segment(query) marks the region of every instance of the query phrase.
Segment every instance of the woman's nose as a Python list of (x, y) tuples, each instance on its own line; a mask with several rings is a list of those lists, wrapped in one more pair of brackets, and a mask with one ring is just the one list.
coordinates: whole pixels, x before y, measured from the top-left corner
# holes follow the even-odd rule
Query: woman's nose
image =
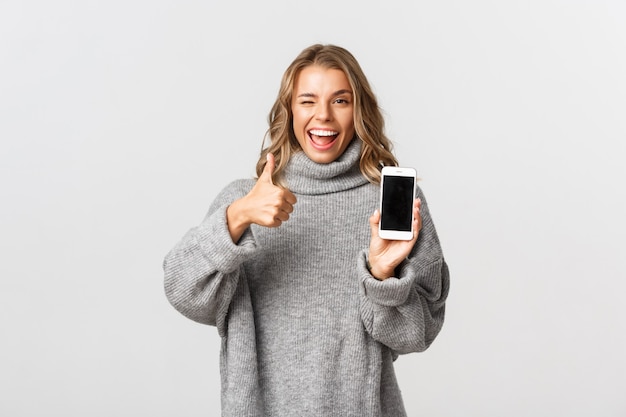
[(319, 103), (319, 104), (316, 109), (316, 114), (315, 116), (317, 120), (323, 121), (327, 121), (331, 119), (331, 112), (329, 104)]

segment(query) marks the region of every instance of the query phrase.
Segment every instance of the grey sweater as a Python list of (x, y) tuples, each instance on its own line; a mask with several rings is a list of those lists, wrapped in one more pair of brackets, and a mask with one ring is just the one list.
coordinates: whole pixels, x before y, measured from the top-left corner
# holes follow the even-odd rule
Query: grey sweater
[(231, 202), (247, 194), (255, 180), (238, 180), (226, 187), (217, 197), (202, 223), (189, 231), (167, 255), (164, 262), (166, 296), (176, 309), (192, 320), (216, 326), (222, 341), (220, 362), (223, 416), (316, 416), (393, 417), (406, 415), (393, 367), (397, 355), (426, 349), (441, 329), (449, 283), (448, 271), (425, 199), (421, 192), (423, 227), (412, 253), (397, 270), (397, 275), (382, 282), (372, 277), (365, 264), (370, 235), (368, 219), (378, 206), (379, 188), (364, 179), (358, 168), (360, 141), (355, 139), (337, 161), (323, 165), (310, 161), (302, 151), (292, 157), (285, 174), (288, 188), (299, 198), (289, 221), (277, 228), (250, 227), (236, 245), (232, 242), (227, 228), (225, 211)]

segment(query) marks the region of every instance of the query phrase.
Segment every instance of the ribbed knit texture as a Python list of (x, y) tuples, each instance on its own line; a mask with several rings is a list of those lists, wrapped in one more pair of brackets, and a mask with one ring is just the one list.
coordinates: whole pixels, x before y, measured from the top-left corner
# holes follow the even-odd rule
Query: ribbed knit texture
[(291, 218), (278, 228), (251, 227), (237, 244), (233, 244), (227, 229), (225, 211), (231, 202), (245, 195), (254, 184), (254, 180), (238, 180), (226, 187), (215, 200), (203, 222), (189, 231), (165, 258), (165, 292), (172, 305), (184, 315), (199, 322), (217, 326), (222, 342), (221, 358), (222, 416), (316, 416), (393, 417), (406, 415), (392, 365), (397, 355), (426, 349), (440, 330), (444, 317), (444, 306), (449, 284), (448, 272), (424, 197), (418, 189), (422, 202), (423, 229), (411, 255), (398, 269), (398, 277), (380, 281), (373, 278), (365, 267), (370, 235), (368, 219), (378, 204), (379, 190), (362, 176), (358, 168), (360, 141), (354, 140), (339, 160), (329, 164), (317, 164), (300, 152), (293, 156), (285, 172), (285, 182), (298, 199)]

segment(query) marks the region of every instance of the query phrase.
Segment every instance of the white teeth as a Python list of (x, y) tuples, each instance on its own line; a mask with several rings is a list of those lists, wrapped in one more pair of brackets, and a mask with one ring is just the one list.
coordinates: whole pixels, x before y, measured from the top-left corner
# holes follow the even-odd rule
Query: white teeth
[(326, 130), (310, 130), (309, 133), (316, 136), (333, 136), (338, 135), (338, 132)]

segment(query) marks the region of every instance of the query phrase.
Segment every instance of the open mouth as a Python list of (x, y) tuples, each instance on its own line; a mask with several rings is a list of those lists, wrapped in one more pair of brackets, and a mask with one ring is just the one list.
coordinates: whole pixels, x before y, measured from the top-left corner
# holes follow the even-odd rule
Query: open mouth
[(308, 135), (310, 139), (312, 145), (315, 149), (320, 150), (326, 150), (332, 147), (339, 134), (340, 133), (332, 130), (325, 130), (313, 129), (308, 131)]

